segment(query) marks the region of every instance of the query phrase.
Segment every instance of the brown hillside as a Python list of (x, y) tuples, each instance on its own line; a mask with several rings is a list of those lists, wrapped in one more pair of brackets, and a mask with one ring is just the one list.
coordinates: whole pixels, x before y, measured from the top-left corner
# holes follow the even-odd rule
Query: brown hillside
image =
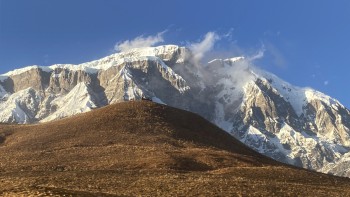
[(57, 121), (35, 125), (0, 125), (0, 153), (1, 157), (0, 172), (0, 195), (41, 195), (106, 196), (110, 195), (127, 196), (143, 195), (148, 196), (181, 195), (208, 195), (279, 196), (284, 195), (345, 196), (350, 194), (350, 181), (346, 178), (340, 178), (290, 167), (276, 162), (253, 151), (226, 133), (197, 115), (173, 108), (146, 101), (140, 102), (127, 102), (112, 105), (86, 113)]

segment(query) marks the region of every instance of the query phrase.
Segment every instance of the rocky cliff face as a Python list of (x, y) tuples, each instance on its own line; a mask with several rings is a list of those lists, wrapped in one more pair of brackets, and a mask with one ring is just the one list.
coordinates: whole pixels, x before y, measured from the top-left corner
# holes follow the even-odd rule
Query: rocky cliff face
[(48, 121), (72, 115), (83, 112), (112, 103), (130, 100), (139, 99), (143, 96), (155, 99), (161, 102), (157, 95), (165, 100), (172, 103), (189, 89), (185, 80), (164, 63), (167, 62), (174, 64), (182, 62), (185, 55), (186, 49), (175, 46), (164, 46), (155, 48), (146, 48), (142, 50), (135, 50), (128, 53), (122, 53), (109, 56), (103, 59), (79, 65), (55, 65), (48, 67), (33, 66), (13, 71), (2, 75), (0, 83), (2, 101), (0, 104), (1, 109), (0, 116), (2, 122), (29, 123), (39, 121)]
[[(348, 123), (344, 123), (344, 119), (350, 116), (349, 111), (337, 101), (313, 90), (296, 89), (295, 87), (285, 86), (286, 92), (280, 92), (273, 82), (269, 79), (264, 79), (258, 78), (255, 82), (247, 85), (245, 91), (245, 98), (239, 111), (233, 118), (234, 123), (230, 133), (241, 139), (247, 144), (251, 144), (255, 150), (282, 161), (306, 168), (318, 170), (322, 169), (324, 165), (338, 160), (344, 153), (349, 151), (349, 127)], [(296, 97), (300, 97), (299, 104), (294, 103)], [(291, 102), (289, 96), (294, 97)]]
[(195, 65), (191, 60), (192, 52), (185, 48), (172, 45), (156, 47), (137, 49), (124, 53), (115, 54), (98, 60), (78, 65), (60, 64), (47, 67), (33, 66), (9, 72), (0, 76), (0, 122), (22, 123), (45, 122), (84, 112), (113, 103), (140, 99), (145, 96), (156, 102), (162, 103), (197, 113), (221, 127), (252, 148), (262, 153), (280, 161), (311, 169), (346, 176), (350, 176), (348, 170), (350, 143), (350, 112), (336, 100), (309, 88), (301, 88), (293, 86), (271, 74), (256, 68), (243, 58), (235, 58), (223, 60), (216, 59), (203, 66)]

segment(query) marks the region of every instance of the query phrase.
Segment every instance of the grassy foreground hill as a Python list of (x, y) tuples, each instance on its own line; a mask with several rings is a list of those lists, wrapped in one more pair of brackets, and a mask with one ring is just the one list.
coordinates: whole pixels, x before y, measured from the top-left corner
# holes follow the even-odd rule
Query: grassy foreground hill
[(301, 196), (350, 196), (350, 179), (333, 176), (300, 169), (276, 162), (253, 151), (214, 125), (202, 118), (192, 113), (146, 101), (137, 101), (114, 104), (86, 113), (60, 120), (46, 123), (29, 125), (0, 125), (0, 195), (5, 196), (164, 196)]

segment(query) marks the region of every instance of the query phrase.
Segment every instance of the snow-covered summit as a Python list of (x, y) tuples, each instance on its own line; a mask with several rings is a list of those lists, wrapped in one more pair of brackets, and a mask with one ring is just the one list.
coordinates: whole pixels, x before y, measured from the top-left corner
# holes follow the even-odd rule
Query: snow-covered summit
[[(176, 63), (183, 62), (186, 54), (188, 52), (186, 48), (173, 45), (163, 45), (165, 46), (138, 48), (130, 50), (126, 52), (116, 53), (100, 59), (76, 65), (72, 64), (56, 64), (49, 66), (41, 66), (35, 65), (13, 70), (4, 74), (0, 75), (0, 104), (3, 103), (3, 112), (8, 111), (14, 112), (3, 114), (2, 123), (11, 120), (20, 123), (26, 123), (43, 120), (52, 120), (68, 116), (111, 103), (127, 100), (139, 99), (144, 96), (161, 100), (154, 91), (161, 89), (175, 91), (179, 94), (183, 94), (190, 89), (185, 80), (168, 65), (170, 62)], [(12, 106), (12, 104), (7, 102), (14, 102), (18, 96), (18, 92), (31, 87), (39, 96), (39, 104), (33, 112), (27, 112), (24, 105), (16, 105), (10, 109), (6, 110), (6, 106)], [(12, 114), (23, 114), (18, 118), (12, 118)], [(79, 98), (83, 103), (74, 101), (78, 98), (73, 95), (80, 95)], [(27, 113), (31, 113), (30, 117)]]
[(163, 61), (167, 61), (175, 55), (179, 55), (178, 59), (182, 60), (185, 58), (185, 54), (186, 48), (175, 45), (161, 45), (163, 46), (152, 47), (148, 47), (132, 49), (126, 52), (116, 53), (100, 59), (88, 62), (75, 65), (73, 64), (56, 64), (49, 66), (43, 66), (35, 65), (29, 66), (11, 71), (0, 75), (0, 80), (4, 80), (10, 76), (18, 75), (22, 73), (26, 72), (32, 69), (37, 69), (39, 68), (46, 72), (50, 72), (56, 69), (68, 69), (74, 71), (82, 70), (89, 73), (94, 74), (101, 70), (106, 70), (113, 66), (114, 66), (135, 61), (150, 60), (154, 60), (154, 57), (158, 57)]
[(284, 99), (289, 102), (293, 107), (298, 116), (301, 116), (304, 112), (305, 106), (309, 103), (314, 100), (318, 100), (323, 102), (327, 105), (333, 107), (341, 106), (341, 107), (345, 108), (339, 101), (323, 93), (313, 89), (309, 87), (301, 87), (295, 86), (281, 79), (275, 75), (269, 72), (259, 69), (253, 66), (251, 69), (252, 74), (257, 78), (259, 78), (270, 84), (273, 88), (277, 90)]

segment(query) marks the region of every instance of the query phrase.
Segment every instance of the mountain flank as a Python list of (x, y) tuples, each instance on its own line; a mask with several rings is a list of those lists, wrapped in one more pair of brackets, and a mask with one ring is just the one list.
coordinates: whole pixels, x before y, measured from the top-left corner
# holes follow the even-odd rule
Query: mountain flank
[(298, 195), (317, 196), (348, 196), (350, 192), (350, 180), (346, 178), (336, 177), (293, 167), (275, 161), (252, 150), (221, 129), (197, 115), (193, 113), (147, 101), (133, 101), (114, 104), (70, 117), (45, 123), (26, 125), (18, 125), (4, 124), (0, 125), (0, 153), (1, 157), (0, 170), (0, 195), (7, 196), (71, 195), (76, 196), (135, 196), (139, 195), (152, 196), (183, 195), (258, 196), (294, 196)]

